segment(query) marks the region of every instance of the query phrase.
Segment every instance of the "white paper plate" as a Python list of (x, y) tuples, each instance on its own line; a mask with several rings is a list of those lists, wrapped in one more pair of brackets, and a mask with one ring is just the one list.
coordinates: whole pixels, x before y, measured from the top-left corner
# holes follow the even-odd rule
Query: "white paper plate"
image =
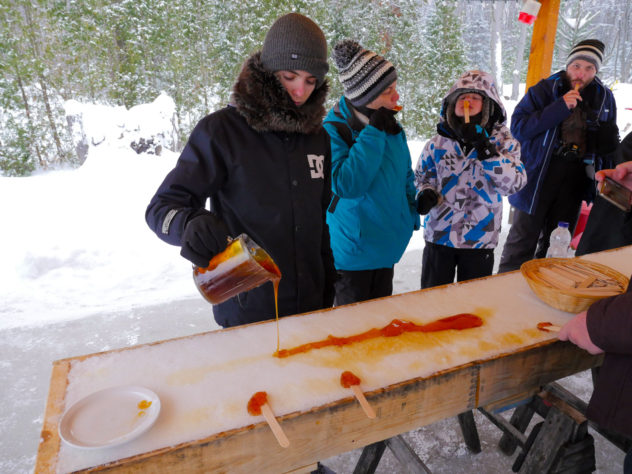
[(92, 394), (80, 400), (70, 407), (64, 414), (59, 425), (59, 435), (67, 443), (75, 447), (85, 449), (95, 449), (119, 445), (129, 441), (139, 436), (150, 428), (157, 419), (161, 407), (159, 397), (152, 391), (142, 386), (120, 386), (106, 389)]

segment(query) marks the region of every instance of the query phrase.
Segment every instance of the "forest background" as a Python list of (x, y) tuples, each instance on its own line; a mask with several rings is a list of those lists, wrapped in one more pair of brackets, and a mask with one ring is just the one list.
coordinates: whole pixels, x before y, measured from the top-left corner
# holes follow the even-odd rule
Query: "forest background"
[[(65, 106), (69, 100), (130, 108), (153, 100), (163, 91), (176, 102), (172, 135), (146, 138), (173, 151), (180, 151), (197, 120), (228, 103), (233, 83), (245, 59), (260, 48), (267, 30), (277, 17), (293, 10), (307, 15), (321, 25), (330, 46), (345, 38), (354, 38), (364, 46), (385, 55), (398, 69), (401, 112), (400, 118), (410, 139), (433, 135), (441, 100), (454, 80), (467, 69), (484, 69), (493, 74), (501, 91), (503, 83), (513, 83), (511, 99), (518, 99), (519, 85), (525, 81), (532, 28), (517, 21), (522, 1), (444, 0), (245, 0), (0, 0), (0, 176), (27, 176), (42, 170), (79, 166), (85, 161), (88, 144), (82, 142), (81, 119), (68, 114)], [(605, 61), (599, 75), (607, 85), (632, 81), (632, 3), (627, 0), (562, 0), (552, 70), (562, 69), (569, 50), (579, 40), (595, 36), (606, 43)], [(329, 74), (331, 89), (328, 106), (332, 106), (342, 92), (333, 63)]]

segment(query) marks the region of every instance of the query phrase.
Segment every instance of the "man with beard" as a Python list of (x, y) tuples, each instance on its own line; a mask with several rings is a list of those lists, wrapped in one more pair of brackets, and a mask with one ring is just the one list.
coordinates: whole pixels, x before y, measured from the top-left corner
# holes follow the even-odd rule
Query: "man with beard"
[(526, 168), (527, 182), (525, 187), (508, 198), (515, 211), (513, 221), (502, 253), (499, 272), (516, 270), (527, 260), (544, 257), (548, 248), (550, 235), (560, 221), (568, 222), (571, 232), (576, 225), (583, 200), (591, 201), (595, 194), (594, 171), (614, 167), (614, 153), (619, 141), (616, 119), (616, 104), (612, 93), (596, 76), (603, 61), (604, 43), (595, 39), (586, 39), (573, 47), (567, 59), (566, 70), (558, 72), (531, 87), (516, 107), (511, 119), (511, 132), (521, 145), (521, 158)]
[[(328, 85), (324, 75), (328, 72), (326, 39), (321, 29), (310, 19), (296, 12), (278, 18), (266, 34), (262, 50), (246, 60), (234, 86), (230, 105), (203, 118), (194, 129), (174, 168), (167, 176), (152, 199), (146, 211), (146, 220), (150, 228), (165, 242), (181, 247), (181, 255), (199, 267), (207, 268), (211, 258), (226, 248), (228, 239), (246, 234), (269, 253), (281, 271), (278, 299), (279, 317), (329, 307), (333, 304), (335, 271), (325, 216), (331, 197), (330, 171), (331, 161), (329, 138), (322, 125)], [(272, 284), (265, 284), (212, 307), (215, 320), (223, 328), (275, 318), (275, 302)], [(210, 210), (205, 207), (210, 198)]]

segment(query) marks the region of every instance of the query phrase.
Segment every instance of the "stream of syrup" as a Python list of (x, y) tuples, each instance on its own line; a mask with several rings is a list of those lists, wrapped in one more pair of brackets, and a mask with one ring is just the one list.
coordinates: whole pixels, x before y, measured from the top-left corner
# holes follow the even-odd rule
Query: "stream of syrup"
[(406, 332), (431, 332), (449, 330), (463, 330), (482, 326), (483, 320), (478, 316), (467, 313), (462, 313), (456, 315), (443, 318), (437, 320), (423, 325), (418, 325), (412, 322), (395, 319), (391, 321), (388, 325), (382, 328), (373, 328), (363, 333), (358, 334), (346, 337), (338, 337), (330, 335), (324, 340), (311, 342), (289, 349), (277, 350), (273, 355), (279, 358), (284, 358), (316, 349), (332, 346), (343, 346), (379, 337), (393, 337), (398, 336)]

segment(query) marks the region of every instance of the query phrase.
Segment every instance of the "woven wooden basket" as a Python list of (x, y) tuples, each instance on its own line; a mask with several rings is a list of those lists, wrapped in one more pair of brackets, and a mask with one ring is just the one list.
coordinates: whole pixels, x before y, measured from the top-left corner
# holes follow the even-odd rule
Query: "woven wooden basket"
[[(527, 261), (521, 267), (521, 271), (531, 289), (543, 302), (557, 309), (572, 313), (578, 313), (587, 309), (591, 304), (600, 299), (625, 292), (629, 282), (627, 277), (619, 272), (607, 266), (578, 258), (567, 259), (559, 258), (546, 258)], [(586, 280), (582, 281), (581, 275), (586, 275)], [(575, 286), (569, 283), (574, 280)]]

